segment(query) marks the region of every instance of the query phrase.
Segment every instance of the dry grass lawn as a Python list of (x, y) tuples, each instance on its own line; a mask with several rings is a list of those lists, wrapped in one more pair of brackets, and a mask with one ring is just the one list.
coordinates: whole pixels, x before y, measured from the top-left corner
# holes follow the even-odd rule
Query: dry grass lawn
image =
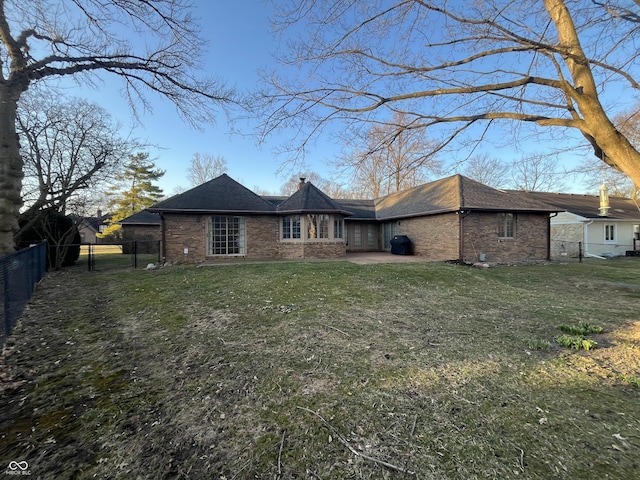
[[(80, 268), (46, 275), (17, 330), (5, 347), (1, 368), (0, 469), (25, 460), (35, 478), (325, 479), (408, 478), (435, 479), (635, 479), (640, 469), (640, 258), (483, 269), (437, 263), (358, 265), (345, 262), (312, 262), (165, 268), (156, 271), (126, 270), (87, 273)], [(581, 322), (603, 327), (602, 333), (588, 335), (599, 347), (589, 351), (565, 349), (555, 342), (560, 324), (577, 325)]]

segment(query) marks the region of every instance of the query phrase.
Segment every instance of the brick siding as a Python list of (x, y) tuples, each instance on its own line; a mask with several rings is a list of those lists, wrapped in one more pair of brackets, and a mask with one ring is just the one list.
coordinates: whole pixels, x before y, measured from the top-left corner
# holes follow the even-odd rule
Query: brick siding
[(487, 262), (505, 263), (510, 262), (524, 262), (534, 260), (544, 260), (549, 259), (549, 216), (545, 214), (533, 214), (519, 213), (515, 214), (515, 235), (513, 239), (500, 239), (498, 235), (499, 213), (472, 212), (463, 216), (463, 260), (473, 262), (481, 261), (481, 254)]
[(398, 235), (407, 235), (412, 242), (413, 253), (429, 260), (455, 260), (459, 258), (459, 217), (456, 213), (451, 213), (399, 220), (397, 230)]
[[(498, 239), (498, 213), (473, 212), (468, 214), (451, 213), (406, 219), (398, 221), (398, 235), (406, 235), (412, 240), (413, 254), (435, 261), (454, 260), (479, 261), (481, 254), (486, 261), (500, 263), (549, 259), (549, 217), (545, 214), (516, 214), (516, 227), (514, 239)], [(279, 216), (244, 216), (246, 233), (246, 256), (207, 256), (207, 225), (212, 215), (180, 214), (165, 213), (165, 223), (166, 261), (194, 263), (210, 260), (219, 261), (241, 259), (279, 259), (338, 258), (346, 255), (346, 242), (330, 240), (326, 241), (286, 242), (280, 240)], [(383, 223), (377, 225), (376, 239), (380, 250)], [(460, 249), (460, 221), (463, 222), (462, 259)], [(365, 245), (367, 236), (365, 226), (362, 238)], [(183, 254), (186, 247), (189, 254)]]
[[(253, 215), (242, 216), (245, 220), (245, 242), (246, 254), (242, 256), (236, 256), (208, 255), (207, 234), (207, 223), (211, 220), (211, 215), (184, 214), (173, 214), (165, 213), (165, 253), (167, 262), (194, 263), (205, 261), (223, 261), (249, 259), (310, 258), (334, 258), (346, 255), (344, 242), (326, 241), (308, 242), (304, 243), (280, 241), (280, 217)], [(184, 253), (184, 249), (188, 249), (188, 254)]]

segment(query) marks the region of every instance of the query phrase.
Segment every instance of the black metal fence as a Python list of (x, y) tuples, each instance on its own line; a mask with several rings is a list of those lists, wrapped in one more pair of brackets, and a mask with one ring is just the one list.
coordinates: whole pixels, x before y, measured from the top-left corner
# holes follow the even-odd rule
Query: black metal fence
[(47, 252), (47, 242), (42, 243), (0, 258), (0, 305), (2, 309), (0, 313), (0, 318), (4, 327), (0, 336), (0, 343), (4, 344), (7, 337), (11, 335), (17, 321), (22, 314), (27, 303), (33, 294), (35, 286), (43, 277), (46, 270)]
[(155, 240), (143, 241), (138, 240), (116, 244), (82, 244), (77, 265), (86, 266), (87, 271), (95, 271), (120, 268), (145, 268), (150, 263), (159, 264), (161, 261), (160, 241)]

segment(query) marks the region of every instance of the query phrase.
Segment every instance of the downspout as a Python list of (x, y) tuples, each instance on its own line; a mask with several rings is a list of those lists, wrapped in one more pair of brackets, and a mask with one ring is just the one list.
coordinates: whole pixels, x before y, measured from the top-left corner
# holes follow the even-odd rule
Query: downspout
[(459, 218), (459, 261), (464, 263), (464, 218), (469, 215), (470, 211), (461, 210), (458, 212)]
[(556, 213), (552, 213), (549, 217), (548, 224), (547, 247), (547, 260), (551, 260), (551, 218), (558, 216), (558, 212), (554, 212)]
[(162, 244), (161, 248), (162, 256), (162, 264), (166, 263), (166, 228), (164, 215), (161, 211), (160, 213), (161, 225), (161, 244)]
[(585, 257), (591, 255), (587, 252), (588, 238), (588, 228), (586, 228), (594, 222), (594, 220), (593, 219), (588, 222), (584, 223), (583, 224), (583, 231), (584, 251), (584, 255)]

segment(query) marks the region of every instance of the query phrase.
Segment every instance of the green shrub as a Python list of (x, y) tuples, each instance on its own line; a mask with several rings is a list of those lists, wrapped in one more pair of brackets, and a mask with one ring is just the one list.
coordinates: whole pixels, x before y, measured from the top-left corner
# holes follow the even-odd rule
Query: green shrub
[(578, 350), (582, 349), (587, 350), (592, 350), (598, 347), (598, 343), (590, 339), (587, 339), (580, 335), (568, 335), (564, 334), (557, 337), (556, 342), (562, 346), (569, 348)]
[(561, 331), (565, 333), (577, 336), (583, 336), (589, 334), (598, 333), (602, 333), (603, 329), (601, 326), (597, 326), (589, 324), (590, 323), (580, 321), (577, 326), (573, 325), (563, 324), (558, 325), (556, 328)]
[(526, 343), (528, 348), (532, 350), (548, 350), (550, 346), (550, 342), (549, 342), (545, 340), (533, 340), (529, 339), (524, 342)]

